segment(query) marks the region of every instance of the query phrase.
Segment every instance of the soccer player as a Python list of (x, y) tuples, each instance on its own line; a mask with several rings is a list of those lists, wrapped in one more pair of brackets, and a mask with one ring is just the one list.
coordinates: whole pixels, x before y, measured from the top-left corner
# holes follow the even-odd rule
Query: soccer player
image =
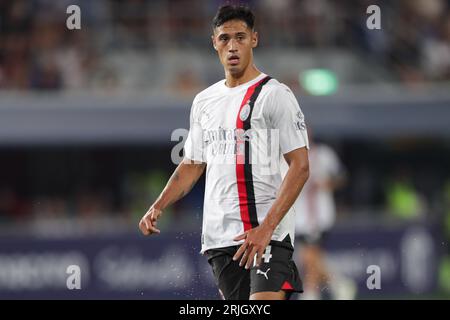
[[(341, 275), (327, 266), (323, 246), (324, 241), (335, 221), (336, 212), (333, 192), (345, 183), (345, 171), (335, 151), (330, 147), (322, 143), (314, 143), (311, 139), (311, 130), (309, 133), (310, 143), (309, 158), (311, 163), (309, 180), (305, 185), (300, 196), (293, 204), (292, 208), (296, 213), (296, 237), (298, 244), (299, 261), (303, 263), (305, 274), (303, 299), (313, 300), (320, 299), (325, 286), (330, 288), (331, 298), (339, 300), (353, 299), (356, 293), (356, 287), (352, 281)], [(288, 170), (287, 164), (282, 160), (281, 170), (282, 174)]]
[[(212, 43), (224, 68), (225, 78), (198, 94), (193, 101), (190, 118), (190, 129), (185, 145), (185, 155), (160, 195), (140, 221), (139, 228), (145, 235), (160, 233), (156, 223), (165, 208), (188, 193), (206, 169), (206, 181), (203, 214), (202, 243), (201, 253), (207, 256), (223, 299), (256, 300), (287, 300), (293, 292), (302, 292), (302, 286), (296, 266), (292, 258), (295, 235), (295, 220), (294, 211), (290, 209), (309, 176), (308, 139), (303, 114), (294, 95), (288, 87), (258, 70), (253, 62), (253, 50), (258, 44), (258, 34), (254, 29), (254, 15), (247, 7), (227, 5), (219, 9), (213, 21)], [(289, 167), (283, 180), (279, 171), (281, 153)], [(271, 170), (262, 159), (269, 161)]]

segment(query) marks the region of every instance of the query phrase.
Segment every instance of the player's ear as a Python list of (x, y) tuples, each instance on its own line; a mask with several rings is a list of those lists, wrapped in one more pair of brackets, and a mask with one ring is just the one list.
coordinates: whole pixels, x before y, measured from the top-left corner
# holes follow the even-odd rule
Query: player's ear
[(217, 49), (216, 40), (214, 34), (211, 36), (211, 38), (213, 46), (216, 51), (219, 49)]
[(252, 33), (252, 48), (256, 48), (258, 45), (258, 36), (259, 38), (258, 32), (254, 31)]

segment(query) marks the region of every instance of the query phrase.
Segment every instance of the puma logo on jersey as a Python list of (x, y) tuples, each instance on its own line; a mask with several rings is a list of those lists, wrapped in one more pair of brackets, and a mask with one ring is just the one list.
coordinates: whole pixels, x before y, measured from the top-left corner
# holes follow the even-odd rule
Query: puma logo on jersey
[(270, 268), (269, 268), (264, 272), (259, 269), (257, 269), (257, 274), (259, 274), (263, 275), (266, 279), (267, 280), (268, 280), (268, 276), (267, 274), (270, 270)]

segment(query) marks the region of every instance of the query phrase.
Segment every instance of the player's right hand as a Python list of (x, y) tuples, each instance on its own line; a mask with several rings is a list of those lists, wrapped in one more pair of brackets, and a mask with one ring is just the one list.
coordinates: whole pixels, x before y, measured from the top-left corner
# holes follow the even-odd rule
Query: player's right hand
[(162, 213), (162, 211), (158, 209), (157, 209), (152, 206), (142, 218), (139, 224), (139, 228), (144, 235), (159, 234), (160, 230), (156, 228), (157, 224), (157, 220), (158, 220)]

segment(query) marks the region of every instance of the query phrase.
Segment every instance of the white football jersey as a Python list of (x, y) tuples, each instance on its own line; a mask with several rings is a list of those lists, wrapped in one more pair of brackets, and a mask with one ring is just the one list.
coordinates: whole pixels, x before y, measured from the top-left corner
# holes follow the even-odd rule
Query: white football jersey
[[(244, 84), (231, 88), (227, 87), (224, 79), (201, 92), (195, 98), (191, 109), (189, 134), (185, 144), (185, 157), (192, 160), (206, 163), (206, 181), (203, 214), (202, 239), (202, 253), (209, 249), (225, 247), (241, 244), (233, 239), (242, 233), (261, 224), (275, 199), (282, 181), (280, 170), (280, 155), (304, 147), (309, 148), (304, 116), (293, 93), (288, 87), (269, 77), (264, 73)], [(295, 224), (294, 210), (289, 210), (274, 232), (272, 240), (283, 241), (289, 234), (292, 245), (294, 240)]]

